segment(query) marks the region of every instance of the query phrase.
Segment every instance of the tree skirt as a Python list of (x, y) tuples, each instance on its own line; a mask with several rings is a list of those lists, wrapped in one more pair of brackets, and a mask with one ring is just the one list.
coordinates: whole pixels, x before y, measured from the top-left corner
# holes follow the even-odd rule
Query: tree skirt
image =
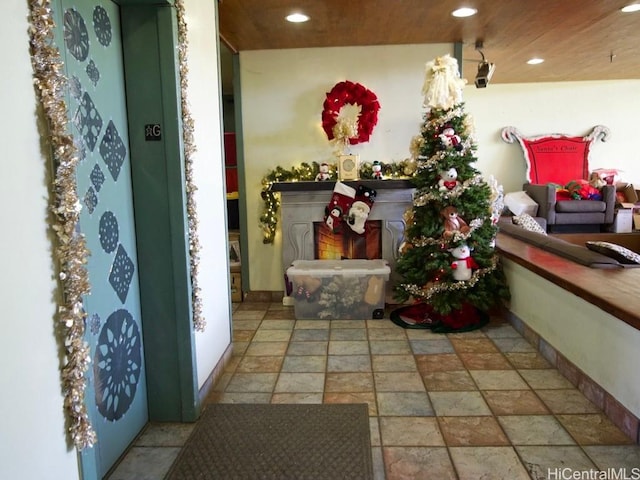
[(416, 303), (414, 304), (401, 307), (391, 312), (390, 319), (393, 323), (404, 328), (411, 329), (429, 329), (437, 333), (465, 332), (478, 329), (488, 324), (490, 319), (489, 315), (468, 304), (464, 304), (461, 309), (455, 310), (445, 316), (434, 311), (431, 305), (424, 303)]

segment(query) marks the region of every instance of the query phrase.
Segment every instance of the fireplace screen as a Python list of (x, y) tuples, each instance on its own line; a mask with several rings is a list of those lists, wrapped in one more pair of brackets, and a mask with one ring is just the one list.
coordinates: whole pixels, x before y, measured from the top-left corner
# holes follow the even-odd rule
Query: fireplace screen
[(381, 233), (382, 223), (379, 219), (373, 221), (367, 221), (365, 225), (365, 232), (362, 234), (358, 234), (350, 229), (346, 224), (340, 233), (334, 233), (326, 226), (324, 222), (314, 222), (314, 259), (328, 259), (332, 260), (339, 259), (382, 259), (382, 237)]

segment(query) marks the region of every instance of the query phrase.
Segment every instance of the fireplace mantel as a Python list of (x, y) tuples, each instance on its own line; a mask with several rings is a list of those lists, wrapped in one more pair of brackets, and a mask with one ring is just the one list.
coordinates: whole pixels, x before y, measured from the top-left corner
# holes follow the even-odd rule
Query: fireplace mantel
[[(269, 188), (273, 191), (280, 192), (299, 192), (322, 191), (333, 191), (336, 181), (300, 181), (298, 182), (274, 182)], [(406, 179), (399, 179), (379, 180), (367, 179), (369, 180), (347, 181), (342, 182), (355, 188), (359, 184), (375, 190), (379, 193), (383, 190), (413, 189), (414, 187), (410, 180)]]
[[(284, 272), (296, 260), (314, 260), (314, 222), (323, 222), (325, 208), (329, 202), (335, 185), (335, 181), (309, 181), (307, 182), (277, 182), (272, 184), (271, 190), (280, 192), (281, 202), (282, 266)], [(387, 283), (388, 293), (392, 290), (396, 279), (395, 268), (399, 248), (404, 238), (405, 223), (403, 217), (404, 212), (412, 206), (414, 187), (409, 180), (361, 180), (343, 182), (354, 187), (362, 185), (376, 190), (377, 194), (368, 220), (380, 220), (382, 224), (382, 258), (387, 261), (391, 269), (391, 278)]]

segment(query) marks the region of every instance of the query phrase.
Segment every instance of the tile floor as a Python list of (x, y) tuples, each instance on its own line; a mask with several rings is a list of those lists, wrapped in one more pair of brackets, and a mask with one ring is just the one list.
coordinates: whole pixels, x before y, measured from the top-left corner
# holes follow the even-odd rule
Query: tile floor
[[(384, 320), (295, 320), (292, 308), (276, 303), (234, 303), (233, 327), (234, 355), (207, 402), (289, 403), (293, 402), (326, 403), (359, 402), (369, 406), (375, 479), (497, 480), (587, 478), (611, 478), (640, 479), (640, 449), (603, 415), (601, 411), (544, 359), (508, 322), (495, 317), (485, 329), (466, 333), (441, 335), (425, 330), (405, 330), (390, 323), (388, 310)], [(110, 480), (151, 480), (162, 479), (194, 425), (150, 424), (112, 474)], [(595, 472), (607, 471), (606, 477)]]

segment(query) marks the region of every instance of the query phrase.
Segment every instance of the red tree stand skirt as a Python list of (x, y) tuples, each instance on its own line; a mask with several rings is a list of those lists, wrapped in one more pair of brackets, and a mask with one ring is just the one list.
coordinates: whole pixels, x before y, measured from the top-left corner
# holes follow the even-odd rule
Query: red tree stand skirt
[(489, 315), (485, 312), (481, 311), (469, 304), (463, 304), (462, 308), (453, 311), (445, 316), (434, 311), (431, 305), (424, 303), (417, 303), (415, 304), (401, 307), (391, 312), (390, 317), (391, 321), (397, 325), (409, 329), (429, 329), (437, 333), (463, 332), (475, 330), (484, 327), (489, 321)]

